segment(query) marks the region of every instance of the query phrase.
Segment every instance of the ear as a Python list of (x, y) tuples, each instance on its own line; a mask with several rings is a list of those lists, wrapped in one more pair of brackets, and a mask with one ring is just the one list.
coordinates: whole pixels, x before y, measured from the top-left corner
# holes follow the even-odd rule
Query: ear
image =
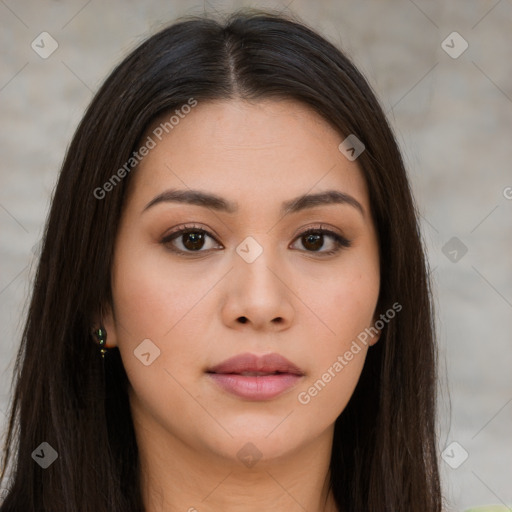
[(381, 324), (383, 323), (380, 317), (376, 312), (373, 318), (371, 327), (372, 329), (372, 334), (376, 329), (377, 333), (373, 335), (369, 341), (369, 345), (372, 346), (376, 344), (379, 340), (381, 336), (382, 332), (382, 329), (379, 329), (376, 325), (378, 320), (380, 325)]
[[(94, 319), (93, 330), (97, 330), (101, 326), (105, 329), (106, 333), (106, 348), (110, 348), (118, 346), (118, 340), (115, 320), (112, 308), (110, 304), (103, 306), (101, 306), (100, 310), (101, 312), (94, 315)], [(98, 344), (97, 340), (94, 341)]]

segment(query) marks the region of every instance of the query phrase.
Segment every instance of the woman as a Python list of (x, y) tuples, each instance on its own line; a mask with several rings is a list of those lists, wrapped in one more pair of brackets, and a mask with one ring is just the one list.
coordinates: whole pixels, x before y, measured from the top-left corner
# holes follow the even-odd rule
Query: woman
[(54, 195), (16, 370), (16, 384), (4, 457), (3, 478), (10, 469), (9, 491), (0, 511), (259, 511), (441, 511), (435, 428), (436, 353), (431, 297), (416, 213), (402, 159), (385, 116), (365, 79), (338, 49), (298, 21), (269, 13), (247, 11), (235, 13), (224, 23), (205, 18), (184, 19), (149, 38), (116, 67), (93, 99), (70, 144)]

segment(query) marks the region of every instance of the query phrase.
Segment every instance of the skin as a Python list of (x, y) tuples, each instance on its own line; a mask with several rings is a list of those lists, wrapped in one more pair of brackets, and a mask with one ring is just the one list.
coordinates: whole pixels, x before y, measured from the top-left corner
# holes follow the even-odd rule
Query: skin
[[(147, 512), (170, 511), (337, 511), (328, 488), (329, 464), (335, 421), (348, 403), (360, 376), (368, 348), (378, 340), (380, 332), (306, 405), (298, 402), (298, 394), (309, 389), (350, 346), (360, 332), (374, 324), (380, 283), (377, 233), (371, 216), (367, 185), (357, 162), (346, 159), (337, 147), (344, 138), (316, 113), (293, 100), (201, 102), (146, 156), (133, 174), (119, 227), (112, 271), (113, 304), (101, 320), (108, 333), (108, 347), (118, 346), (130, 383), (129, 395), (142, 466), (142, 490)], [(244, 351), (259, 354), (277, 352), (299, 366), (305, 374), (296, 386), (273, 399), (255, 402), (231, 395), (217, 386), (205, 372), (208, 368)], [(200, 189), (239, 203), (239, 212), (231, 214), (189, 204), (159, 203), (143, 212), (145, 206), (157, 195), (170, 188)], [(363, 205), (364, 215), (348, 204), (323, 205), (280, 217), (281, 202), (309, 193), (316, 193), (332, 188), (349, 194)], [(161, 239), (182, 223), (195, 224), (212, 234), (198, 250), (183, 257), (168, 250), (170, 245), (185, 251), (193, 245), (185, 234), (163, 246)], [(349, 239), (353, 244), (328, 257), (321, 253), (336, 247), (334, 240), (326, 234), (318, 250), (300, 234), (307, 228), (318, 228), (320, 223)], [(254, 238), (264, 250), (253, 263), (246, 262), (235, 250), (248, 235)], [(160, 355), (147, 367), (133, 353), (144, 339), (149, 339), (160, 349)], [(251, 468), (242, 463), (236, 452), (251, 442), (262, 456)]]

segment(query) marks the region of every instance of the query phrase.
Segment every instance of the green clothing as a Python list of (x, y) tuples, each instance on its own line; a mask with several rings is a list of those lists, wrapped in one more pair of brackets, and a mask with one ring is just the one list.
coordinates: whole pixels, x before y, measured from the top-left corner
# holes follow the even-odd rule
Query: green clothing
[(468, 509), (467, 509), (463, 512), (512, 512), (512, 507), (508, 507), (503, 505), (487, 505), (485, 506), (481, 506)]

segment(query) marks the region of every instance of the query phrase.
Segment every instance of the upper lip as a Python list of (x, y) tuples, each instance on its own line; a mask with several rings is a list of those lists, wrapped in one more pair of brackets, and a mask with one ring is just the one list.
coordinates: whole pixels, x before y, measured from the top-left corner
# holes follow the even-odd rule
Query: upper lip
[(207, 370), (208, 373), (229, 374), (238, 374), (246, 372), (250, 372), (273, 373), (277, 372), (282, 373), (287, 373), (299, 375), (304, 375), (304, 372), (297, 366), (279, 354), (273, 353), (262, 355), (258, 355), (250, 353), (244, 353), (230, 358)]

